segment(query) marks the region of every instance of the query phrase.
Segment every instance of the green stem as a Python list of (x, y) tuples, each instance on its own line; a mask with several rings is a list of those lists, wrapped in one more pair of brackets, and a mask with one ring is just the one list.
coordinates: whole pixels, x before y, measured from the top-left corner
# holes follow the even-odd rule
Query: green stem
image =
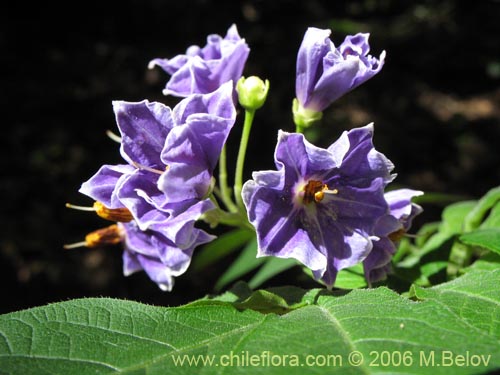
[(238, 210), (237, 206), (233, 202), (231, 198), (231, 193), (227, 181), (227, 165), (226, 146), (224, 145), (220, 156), (219, 163), (219, 178), (220, 194), (220, 198), (230, 212), (237, 212)]
[(242, 198), (241, 193), (243, 182), (243, 173), (245, 157), (251, 128), (255, 114), (255, 110), (249, 109), (245, 109), (245, 117), (240, 145), (238, 155), (235, 174), (234, 194), (235, 196), (236, 202), (241, 211), (245, 210)]
[(296, 124), (296, 133), (302, 133), (303, 135), (304, 131), (304, 127), (300, 126), (302, 125)]

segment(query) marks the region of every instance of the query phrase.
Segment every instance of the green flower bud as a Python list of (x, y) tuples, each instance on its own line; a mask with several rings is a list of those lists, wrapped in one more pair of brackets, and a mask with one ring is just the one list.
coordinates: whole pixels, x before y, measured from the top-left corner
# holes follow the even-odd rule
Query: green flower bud
[(255, 110), (260, 108), (264, 103), (267, 97), (269, 89), (269, 82), (267, 79), (264, 83), (260, 78), (255, 76), (252, 76), (247, 78), (243, 77), (240, 78), (237, 83), (236, 90), (238, 94), (239, 103), (247, 110)]
[(296, 123), (297, 128), (304, 129), (309, 127), (320, 120), (324, 114), (322, 112), (318, 112), (308, 109), (303, 108), (300, 104), (298, 100), (295, 98), (292, 105), (293, 118), (295, 125)]

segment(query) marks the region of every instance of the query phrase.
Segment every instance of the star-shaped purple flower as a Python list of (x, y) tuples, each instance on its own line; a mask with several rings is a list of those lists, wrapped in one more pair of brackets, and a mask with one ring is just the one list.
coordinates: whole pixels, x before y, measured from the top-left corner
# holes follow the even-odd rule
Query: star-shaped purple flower
[(389, 206), (390, 213), (380, 219), (375, 228), (375, 233), (380, 239), (373, 242), (373, 249), (363, 262), (364, 270), (366, 279), (370, 283), (376, 282), (385, 279), (388, 273), (392, 271), (391, 262), (392, 257), (396, 251), (396, 245), (404, 234), (410, 229), (413, 219), (422, 212), (422, 207), (416, 204), (411, 202), (412, 198), (423, 194), (423, 192), (410, 189), (398, 189), (386, 193), (385, 198)]
[(253, 179), (245, 183), (242, 194), (248, 213), (249, 220), (256, 229), (258, 242), (258, 256), (275, 256), (283, 258), (295, 258), (312, 270), (315, 277), (324, 281), (329, 288), (333, 285), (338, 271), (363, 261), (373, 248), (373, 242), (379, 238), (374, 235), (375, 227), (380, 218), (389, 213), (389, 207), (384, 197), (384, 188), (394, 177), (390, 172), (394, 166), (385, 156), (374, 149), (372, 142), (373, 126), (369, 125), (342, 134), (339, 140), (326, 149), (317, 147), (306, 141), (302, 134), (280, 132), (275, 153), (276, 170), (254, 172)]
[(308, 110), (316, 112), (321, 112), (333, 102), (349, 91), (355, 88), (372, 77), (380, 71), (384, 65), (385, 51), (383, 51), (378, 59), (368, 54), (370, 49), (368, 41), (369, 33), (359, 33), (353, 36), (347, 36), (342, 44), (337, 49), (329, 37), (332, 31), (309, 27), (305, 34), (297, 56), (296, 77), (296, 96), (299, 106), (299, 110)]
[[(123, 225), (126, 251), (124, 267), (125, 275), (141, 267), (164, 289), (170, 289), (171, 285), (167, 281), (186, 269), (195, 247), (214, 238), (194, 226), (196, 220), (205, 212), (215, 207), (207, 197), (211, 184), (212, 174), (223, 146), (234, 123), (236, 114), (232, 98), (232, 83), (228, 82), (212, 93), (205, 95), (197, 94), (184, 99), (172, 110), (160, 103), (151, 103), (147, 101), (132, 103), (118, 101), (113, 103), (116, 119), (121, 135), (121, 154), (128, 164), (116, 165), (105, 165), (81, 187), (80, 192), (100, 202), (110, 209), (127, 208), (135, 221)], [(160, 263), (166, 268), (161, 270)]]
[(216, 34), (208, 35), (207, 44), (202, 48), (196, 45), (190, 46), (185, 53), (169, 59), (155, 58), (147, 65), (150, 69), (157, 65), (172, 76), (163, 90), (163, 94), (184, 97), (194, 93), (206, 94), (216, 90), (220, 85), (231, 80), (236, 83), (241, 76), (250, 50), (244, 39), (239, 36), (236, 25), (232, 25), (224, 38)]

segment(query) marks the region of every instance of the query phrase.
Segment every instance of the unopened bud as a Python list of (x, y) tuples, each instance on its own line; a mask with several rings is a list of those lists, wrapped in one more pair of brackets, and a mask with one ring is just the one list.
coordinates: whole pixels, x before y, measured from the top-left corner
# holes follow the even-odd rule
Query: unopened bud
[(262, 81), (259, 77), (252, 76), (247, 78), (243, 77), (240, 78), (237, 83), (236, 90), (238, 94), (239, 103), (246, 109), (250, 110), (254, 110), (259, 109), (263, 105), (266, 100), (269, 89), (269, 80)]

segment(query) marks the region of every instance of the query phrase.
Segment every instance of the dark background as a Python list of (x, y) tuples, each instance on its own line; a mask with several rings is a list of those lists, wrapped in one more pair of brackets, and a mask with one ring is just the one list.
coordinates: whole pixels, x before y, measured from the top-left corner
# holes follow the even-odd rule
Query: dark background
[[(120, 248), (63, 250), (63, 244), (82, 240), (85, 234), (107, 224), (95, 215), (66, 209), (64, 203), (91, 205), (91, 201), (76, 191), (102, 164), (121, 163), (118, 145), (105, 136), (105, 130), (116, 130), (111, 100), (137, 101), (147, 99), (173, 105), (178, 100), (162, 96), (161, 92), (169, 76), (157, 68), (149, 71), (146, 64), (155, 57), (174, 57), (193, 44), (204, 45), (209, 33), (224, 35), (231, 24), (235, 22), (251, 49), (244, 75), (258, 75), (271, 81), (271, 92), (265, 107), (258, 112), (249, 147), (246, 171), (270, 168), (278, 129), (293, 131), (290, 109), (294, 94), (296, 54), (306, 28), (310, 26), (333, 29), (332, 39), (338, 46), (347, 33), (370, 32), (372, 54), (378, 56), (384, 48), (387, 52), (386, 64), (380, 74), (339, 100), (325, 112), (320, 135), (314, 140), (318, 145), (327, 146), (345, 129), (375, 121), (375, 145), (395, 163), (398, 176), (394, 184), (431, 192), (453, 194), (467, 198), (477, 198), (499, 183), (500, 83), (500, 3), (496, 1), (404, 1), (396, 0), (322, 1), (318, 0), (296, 1), (182, 1), (124, 0), (119, 1), (84, 2), (5, 5), (0, 13), (1, 150), (0, 211), (0, 313), (78, 297), (109, 296), (168, 306), (182, 304), (209, 293), (214, 282), (228, 264), (222, 262), (202, 273), (188, 272), (177, 279), (173, 292), (163, 293), (141, 272), (125, 279), (121, 272), (121, 253)], [(415, 223), (415, 229), (424, 222), (438, 219), (443, 204), (426, 203), (425, 212)], [(290, 272), (270, 281), (268, 285), (303, 284)], [(229, 143), (234, 149), (239, 139), (236, 129)]]

